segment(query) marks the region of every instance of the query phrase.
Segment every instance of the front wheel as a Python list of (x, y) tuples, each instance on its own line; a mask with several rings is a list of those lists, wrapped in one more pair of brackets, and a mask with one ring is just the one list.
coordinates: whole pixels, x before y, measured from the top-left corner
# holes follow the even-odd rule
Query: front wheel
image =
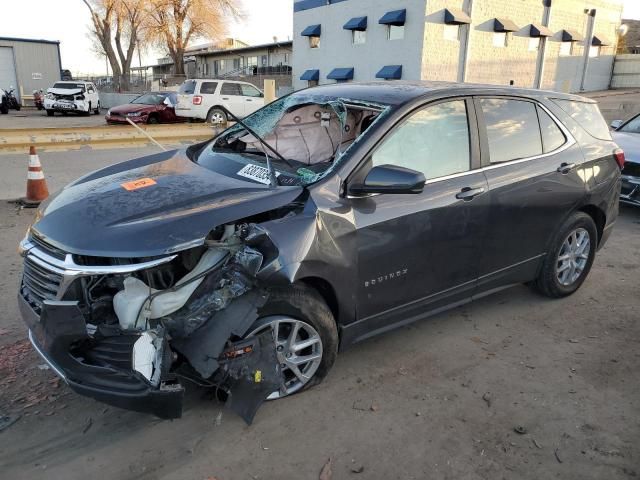
[(593, 263), (598, 240), (596, 225), (590, 216), (582, 212), (576, 212), (567, 219), (555, 235), (535, 284), (536, 289), (542, 294), (551, 298), (559, 298), (567, 296), (573, 293), (581, 286), (589, 272)]
[(296, 285), (294, 286), (271, 289), (266, 303), (259, 313), (260, 317), (250, 329), (246, 337), (255, 336), (267, 330), (272, 332), (276, 346), (276, 354), (284, 376), (284, 391), (276, 391), (269, 395), (268, 399), (276, 399), (296, 393), (321, 382), (331, 368), (337, 355), (338, 345), (338, 335), (335, 321), (330, 309), (318, 293), (310, 288)]

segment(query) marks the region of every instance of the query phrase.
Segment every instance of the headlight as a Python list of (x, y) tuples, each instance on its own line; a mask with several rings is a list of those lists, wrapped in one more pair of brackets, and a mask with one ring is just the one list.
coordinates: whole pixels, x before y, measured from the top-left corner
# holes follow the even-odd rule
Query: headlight
[(111, 116), (112, 115), (111, 110), (108, 110), (107, 115), (107, 116)]
[(45, 96), (45, 98), (52, 100), (56, 99), (55, 98), (53, 94), (51, 93), (47, 93)]
[(140, 112), (130, 112), (126, 115), (129, 116), (136, 117), (139, 116), (140, 116), (144, 113)]

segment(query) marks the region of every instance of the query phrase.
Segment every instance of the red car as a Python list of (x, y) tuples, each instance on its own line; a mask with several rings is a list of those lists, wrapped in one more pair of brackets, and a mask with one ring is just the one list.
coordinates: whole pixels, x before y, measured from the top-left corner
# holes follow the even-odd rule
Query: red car
[(177, 102), (177, 97), (175, 92), (148, 92), (136, 98), (128, 104), (122, 105), (109, 109), (105, 117), (107, 123), (112, 124), (127, 123), (127, 118), (136, 123), (145, 123), (150, 124), (186, 122), (188, 118), (176, 116), (174, 106)]

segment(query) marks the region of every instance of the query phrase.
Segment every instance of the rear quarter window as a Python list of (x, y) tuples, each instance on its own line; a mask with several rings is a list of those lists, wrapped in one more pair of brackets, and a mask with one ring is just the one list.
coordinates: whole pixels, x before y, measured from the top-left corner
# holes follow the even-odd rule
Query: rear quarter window
[(551, 99), (556, 104), (581, 126), (587, 133), (596, 138), (604, 140), (612, 140), (609, 128), (601, 113), (597, 104), (571, 100)]
[(195, 92), (196, 82), (195, 80), (190, 80), (183, 82), (183, 83), (180, 87), (178, 93), (183, 94), (192, 94)]

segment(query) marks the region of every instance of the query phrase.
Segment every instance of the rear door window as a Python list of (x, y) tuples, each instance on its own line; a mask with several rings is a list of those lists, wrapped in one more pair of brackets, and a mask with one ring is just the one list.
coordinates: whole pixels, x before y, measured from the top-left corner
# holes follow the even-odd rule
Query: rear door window
[(240, 96), (242, 95), (239, 84), (226, 82), (222, 84), (221, 91), (221, 95), (227, 95)]
[(542, 141), (535, 104), (531, 102), (507, 99), (492, 99), (484, 98), (479, 100), (486, 126), (489, 146), (491, 164), (500, 163), (539, 155), (543, 153)]
[(543, 149), (544, 153), (549, 153), (559, 148), (566, 143), (566, 137), (560, 128), (550, 116), (543, 109), (538, 106), (537, 108), (542, 136)]
[(195, 92), (196, 82), (195, 80), (188, 80), (184, 82), (183, 82), (179, 89), (178, 93), (183, 94), (192, 94)]
[(400, 166), (422, 172), (428, 180), (470, 170), (470, 136), (465, 100), (455, 100), (426, 107), (411, 116), (385, 139), (383, 143), (372, 155), (372, 166), (388, 164)]
[(586, 131), (593, 137), (604, 140), (611, 140), (609, 128), (601, 113), (597, 104), (571, 100), (551, 99), (560, 107)]
[(241, 89), (242, 93), (243, 96), (254, 97), (261, 97), (262, 93), (255, 87), (251, 85), (244, 84), (240, 84)]
[(217, 88), (218, 82), (203, 82), (200, 87), (200, 93), (203, 94), (215, 94)]

